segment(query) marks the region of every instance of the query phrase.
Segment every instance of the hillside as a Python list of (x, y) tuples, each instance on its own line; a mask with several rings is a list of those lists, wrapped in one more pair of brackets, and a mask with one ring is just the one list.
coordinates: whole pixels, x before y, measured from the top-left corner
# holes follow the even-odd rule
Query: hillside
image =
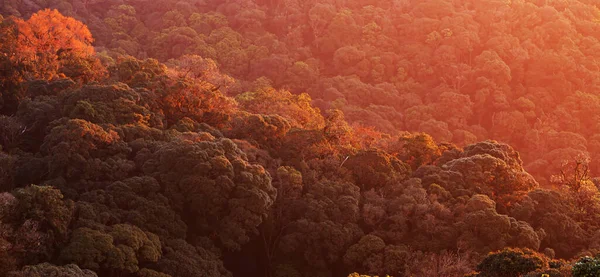
[(4, 15), (27, 17), (41, 8), (54, 8), (85, 23), (93, 33), (100, 51), (125, 54), (143, 59), (149, 57), (165, 62), (190, 54), (214, 60), (222, 71), (236, 78), (240, 83), (228, 92), (233, 95), (250, 90), (257, 79), (278, 89), (284, 88), (294, 93), (307, 92), (321, 110), (335, 108), (343, 111), (348, 121), (388, 133), (403, 131), (426, 132), (438, 141), (464, 146), (488, 138), (508, 143), (520, 152), (526, 168), (544, 185), (559, 171), (563, 161), (578, 158), (590, 160), (591, 169), (596, 172), (600, 169), (597, 156), (600, 149), (599, 127), (595, 114), (600, 113), (598, 51), (600, 33), (599, 12), (593, 1), (562, 0), (470, 1), (427, 0), (423, 1), (328, 1), (268, 0), (189, 1), (159, 0), (150, 5), (145, 1), (51, 1), (6, 1), (0, 12)]
[(113, 3), (98, 1), (6, 1), (0, 11), (0, 148), (0, 276), (278, 276), (347, 276), (354, 272), (376, 275), (411, 276), (593, 276), (600, 259), (579, 257), (597, 254), (600, 248), (600, 195), (595, 174), (599, 168), (596, 114), (600, 111), (596, 62), (600, 12), (591, 1), (336, 1), (330, 3), (303, 1), (204, 1), (117, 1)]

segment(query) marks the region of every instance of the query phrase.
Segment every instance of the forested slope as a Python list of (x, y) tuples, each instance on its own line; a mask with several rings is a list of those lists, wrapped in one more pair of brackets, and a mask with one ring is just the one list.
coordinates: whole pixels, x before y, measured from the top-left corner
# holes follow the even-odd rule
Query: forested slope
[[(400, 276), (462, 276), (478, 270), (481, 276), (542, 276), (581, 276), (598, 261), (588, 258), (575, 265), (572, 259), (600, 250), (600, 204), (597, 184), (593, 183), (596, 87), (595, 46), (598, 10), (591, 4), (573, 1), (513, 2), (380, 1), (335, 3), (230, 1), (172, 2), (117, 1), (107, 10), (106, 2), (8, 1), (1, 7), (4, 17), (0, 26), (0, 114), (0, 276), (228, 276), (346, 276), (353, 272)], [(34, 13), (49, 6), (88, 25), (49, 9)]]
[(544, 186), (560, 168), (562, 161), (579, 157), (591, 160), (592, 169), (598, 172), (600, 144), (598, 118), (600, 112), (598, 50), (600, 33), (599, 10), (591, 0), (518, 0), (512, 1), (480, 0), (370, 1), (228, 0), (182, 1), (172, 0), (140, 1), (47, 0), (23, 1), (6, 0), (0, 9), (3, 15), (27, 17), (41, 8), (54, 8), (87, 24), (97, 40), (96, 45), (109, 52), (125, 53), (140, 58), (152, 57), (164, 62), (191, 54), (215, 60), (222, 71), (236, 78), (240, 83), (229, 91), (234, 94), (250, 90), (255, 79), (279, 89), (284, 87), (294, 93), (307, 92), (321, 109), (336, 108), (343, 111), (349, 121), (389, 133), (407, 130), (430, 133), (437, 141), (451, 142), (462, 146), (487, 139), (494, 139), (508, 143), (521, 152), (526, 167)]

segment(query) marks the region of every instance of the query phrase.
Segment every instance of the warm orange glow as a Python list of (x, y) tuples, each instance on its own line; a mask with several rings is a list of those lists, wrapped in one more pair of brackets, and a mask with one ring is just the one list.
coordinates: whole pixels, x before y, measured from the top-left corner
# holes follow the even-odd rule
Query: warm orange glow
[(150, 276), (163, 277), (222, 276), (386, 276), (508, 277), (600, 276), (600, 88), (600, 10), (592, 0), (491, 0), (307, 1), (295, 0), (191, 1), (169, 0), (143, 1), (4, 1), (0, 9), (0, 276)]

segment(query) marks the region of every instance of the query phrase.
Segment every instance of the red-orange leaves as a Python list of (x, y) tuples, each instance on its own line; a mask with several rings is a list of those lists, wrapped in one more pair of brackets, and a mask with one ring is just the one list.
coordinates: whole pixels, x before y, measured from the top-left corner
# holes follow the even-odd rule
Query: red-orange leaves
[(0, 107), (5, 114), (13, 114), (20, 101), (28, 94), (22, 83), (37, 79), (49, 80), (67, 77), (81, 83), (102, 79), (105, 73), (105, 69), (94, 55), (94, 50), (91, 44), (93, 40), (90, 32), (84, 24), (70, 17), (65, 17), (55, 10), (44, 10), (35, 14), (27, 21), (17, 18), (11, 18), (0, 20), (0, 96)]
[[(21, 61), (31, 66), (31, 77), (35, 78), (50, 79), (61, 73), (78, 77), (87, 73), (91, 75), (98, 75), (103, 72), (97, 60), (93, 58), (95, 52), (92, 46), (93, 38), (87, 26), (73, 18), (64, 16), (56, 10), (50, 10), (46, 9), (32, 15), (29, 20), (14, 19), (18, 30), (17, 40), (19, 52), (12, 58)], [(67, 66), (72, 66), (85, 68), (84, 72), (71, 72), (67, 70)]]
[(204, 84), (192, 81), (181, 80), (173, 83), (160, 95), (160, 104), (167, 120), (167, 124), (172, 124), (185, 116), (200, 122), (206, 123), (212, 126), (221, 126), (227, 122), (237, 104), (230, 98), (226, 97), (217, 90), (210, 84)]

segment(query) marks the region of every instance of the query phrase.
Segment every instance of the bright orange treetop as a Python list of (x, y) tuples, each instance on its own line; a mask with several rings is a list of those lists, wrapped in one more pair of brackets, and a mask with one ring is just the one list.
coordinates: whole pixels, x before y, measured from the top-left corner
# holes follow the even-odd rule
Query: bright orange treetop
[(52, 10), (46, 9), (34, 14), (26, 21), (19, 19), (14, 19), (15, 24), (18, 29), (17, 41), (19, 53), (13, 57), (13, 62), (20, 62), (30, 66), (34, 74), (33, 78), (50, 79), (61, 73), (63, 67), (70, 65), (79, 60), (89, 60), (95, 53), (92, 46), (93, 38), (87, 26), (73, 18), (64, 16), (56, 10)]

